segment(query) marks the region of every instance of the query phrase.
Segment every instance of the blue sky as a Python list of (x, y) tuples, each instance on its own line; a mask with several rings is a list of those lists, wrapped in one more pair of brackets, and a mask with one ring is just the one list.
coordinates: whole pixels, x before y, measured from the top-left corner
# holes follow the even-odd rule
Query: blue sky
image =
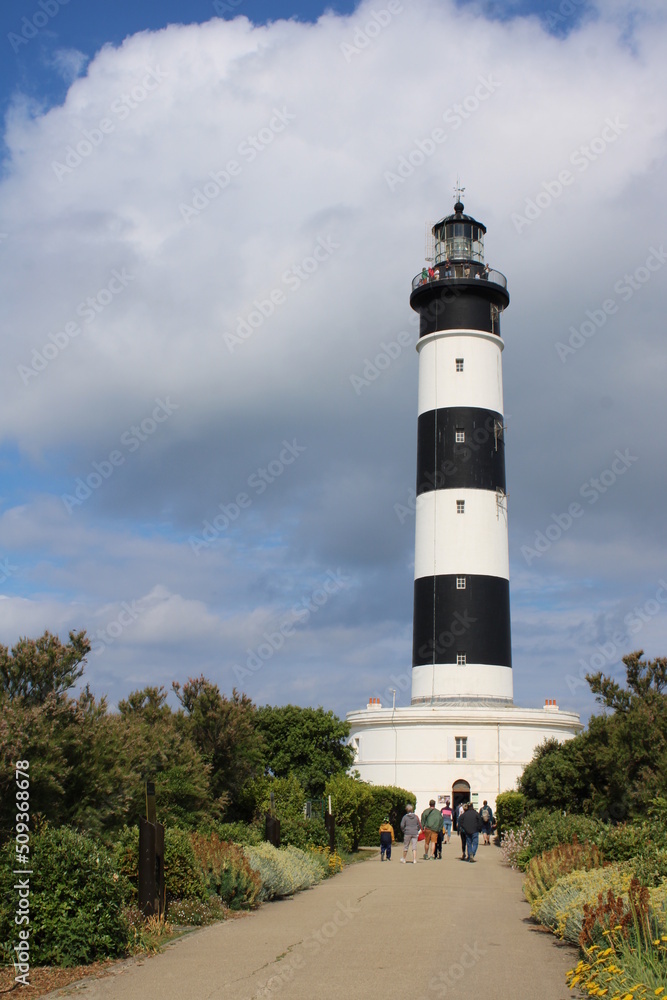
[[(113, 704), (134, 688), (205, 673), (227, 691), (241, 686), (259, 702), (325, 704), (342, 714), (397, 685), (404, 705), (410, 673), (417, 353), (402, 346), (387, 369), (359, 384), (388, 345), (416, 333), (408, 303), (411, 278), (423, 265), (425, 223), (449, 212), (457, 174), (466, 187), (465, 208), (488, 225), (487, 260), (507, 275), (512, 302), (503, 320), (515, 701), (530, 706), (552, 697), (586, 717), (594, 705), (582, 677), (586, 669), (620, 673), (620, 656), (641, 645), (653, 656), (667, 648), (667, 621), (661, 595), (667, 567), (664, 513), (664, 156), (664, 15), (658, 2), (479, 4), (446, 2), (382, 3), (285, 6), (242, 0), (217, 21), (212, 3), (83, 5), (71, 0), (22, 44), (14, 39), (57, 0), (4, 6), (0, 71), (3, 167), (0, 183), (0, 302), (4, 335), (0, 398), (0, 639), (85, 628), (95, 640), (86, 679)], [(445, 122), (445, 142), (430, 138)]]

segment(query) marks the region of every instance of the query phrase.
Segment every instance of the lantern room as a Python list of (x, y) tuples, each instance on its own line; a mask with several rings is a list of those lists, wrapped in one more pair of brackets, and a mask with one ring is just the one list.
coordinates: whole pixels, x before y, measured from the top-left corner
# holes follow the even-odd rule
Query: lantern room
[(435, 238), (435, 261), (437, 265), (448, 261), (453, 262), (466, 261), (480, 263), (484, 263), (484, 236), (487, 228), (481, 223), (463, 213), (464, 205), (458, 200), (454, 207), (454, 214), (447, 217), (435, 224), (433, 228), (433, 234)]

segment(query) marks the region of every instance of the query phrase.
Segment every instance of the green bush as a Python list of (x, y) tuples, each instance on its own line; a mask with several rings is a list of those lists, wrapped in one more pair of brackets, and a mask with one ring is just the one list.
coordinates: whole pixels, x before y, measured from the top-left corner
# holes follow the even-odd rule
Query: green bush
[(361, 841), (361, 836), (371, 812), (373, 801), (371, 786), (358, 778), (343, 774), (338, 774), (328, 780), (325, 791), (325, 796), (331, 795), (333, 812), (336, 824), (336, 834), (339, 845), (346, 851), (356, 851)]
[[(202, 870), (194, 854), (189, 832), (175, 827), (168, 827), (165, 831), (165, 852), (164, 863), (167, 904), (174, 900), (197, 899), (203, 901), (206, 897), (205, 881)], [(120, 831), (113, 852), (114, 863), (117, 871), (123, 876), (126, 881), (128, 896), (126, 902), (137, 906), (138, 895), (139, 827), (125, 827)]]
[(239, 821), (240, 822), (220, 823), (215, 825), (214, 829), (221, 840), (243, 845), (257, 845), (263, 842), (264, 838), (264, 832), (260, 825), (255, 823), (250, 824)]
[(241, 846), (221, 840), (215, 832), (207, 835), (191, 833), (190, 837), (194, 852), (205, 878), (208, 892), (221, 898), (233, 910), (251, 907), (256, 904), (260, 894), (261, 886), (260, 879), (249, 863)]
[[(32, 837), (30, 888), (30, 955), (32, 965), (72, 966), (124, 955), (130, 944), (129, 924), (121, 912), (129, 891), (125, 879), (115, 869), (111, 855), (105, 848), (91, 838), (66, 827), (55, 830), (47, 827)], [(14, 916), (17, 900), (12, 852), (15, 845), (10, 841), (3, 851), (0, 872), (0, 955), (3, 962), (12, 964), (12, 950), (18, 939)]]
[(614, 826), (608, 824), (602, 825), (596, 836), (596, 841), (603, 853), (606, 861), (612, 862), (629, 860), (643, 853), (648, 849), (658, 850), (667, 848), (667, 834), (663, 825), (655, 821), (637, 821), (629, 823), (621, 823)]
[(571, 844), (576, 841), (580, 843), (591, 842), (601, 847), (598, 838), (604, 828), (602, 821), (578, 814), (564, 816), (558, 812), (549, 812), (545, 810), (540, 810), (529, 813), (526, 820), (531, 830), (530, 844), (519, 854), (519, 868), (524, 870), (531, 859), (561, 844)]
[(203, 901), (206, 897), (206, 889), (204, 875), (201, 867), (197, 860), (188, 831), (175, 828), (166, 828), (165, 833), (165, 847), (164, 866), (167, 903), (172, 900), (198, 899)]
[(372, 799), (370, 811), (362, 830), (360, 837), (360, 843), (366, 846), (377, 846), (379, 842), (379, 826), (387, 815), (393, 828), (396, 839), (401, 838), (400, 823), (406, 811), (405, 807), (408, 802), (414, 807), (416, 806), (416, 796), (407, 790), (393, 786), (378, 786), (372, 785), (370, 789)]
[(519, 827), (523, 820), (526, 810), (526, 800), (524, 795), (518, 792), (508, 791), (499, 794), (496, 799), (496, 811), (495, 815), (497, 826), (497, 834), (500, 838), (502, 831)]
[(251, 866), (259, 875), (262, 884), (260, 899), (265, 900), (292, 895), (296, 892), (310, 887), (321, 881), (323, 877), (322, 865), (313, 855), (292, 847), (278, 849), (266, 843), (256, 847), (250, 846), (244, 848), (244, 852)]
[(139, 851), (139, 828), (125, 826), (119, 831), (111, 852), (115, 869), (124, 878), (127, 889), (127, 896), (125, 903), (132, 906), (138, 905), (138, 873)]

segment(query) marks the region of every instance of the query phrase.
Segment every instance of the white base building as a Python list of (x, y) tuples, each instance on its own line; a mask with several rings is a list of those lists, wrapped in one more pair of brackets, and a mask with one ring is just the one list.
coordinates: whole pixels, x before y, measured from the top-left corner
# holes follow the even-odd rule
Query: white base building
[(378, 700), (371, 700), (366, 709), (348, 713), (347, 718), (351, 726), (350, 742), (356, 751), (355, 767), (365, 781), (378, 785), (394, 785), (416, 793), (418, 813), (434, 798), (440, 807), (447, 796), (454, 805), (470, 799), (477, 808), (486, 799), (494, 811), (497, 793), (515, 789), (517, 780), (532, 758), (535, 748), (547, 738), (569, 739), (583, 728), (576, 713), (561, 712), (553, 700), (541, 709), (480, 705), (479, 700), (383, 709)]

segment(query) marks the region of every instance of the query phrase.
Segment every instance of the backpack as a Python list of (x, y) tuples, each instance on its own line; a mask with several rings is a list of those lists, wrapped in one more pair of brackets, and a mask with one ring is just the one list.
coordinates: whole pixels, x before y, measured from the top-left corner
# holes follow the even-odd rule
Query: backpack
[(489, 807), (484, 807), (481, 811), (481, 817), (484, 822), (489, 822), (490, 818), (490, 812), (488, 808)]

